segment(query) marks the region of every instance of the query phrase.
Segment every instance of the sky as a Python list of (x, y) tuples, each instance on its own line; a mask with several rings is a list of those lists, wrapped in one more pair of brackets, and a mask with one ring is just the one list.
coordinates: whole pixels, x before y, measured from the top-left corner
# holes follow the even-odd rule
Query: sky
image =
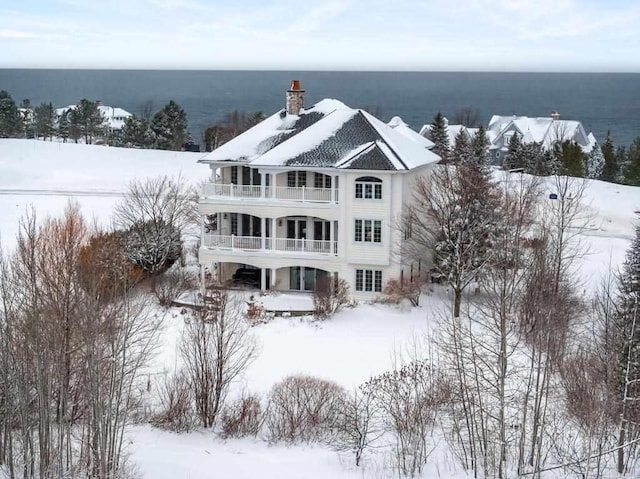
[(85, 68), (247, 70), (389, 70), (412, 71), (580, 71), (640, 72), (640, 0), (261, 0), (0, 0), (0, 68)]

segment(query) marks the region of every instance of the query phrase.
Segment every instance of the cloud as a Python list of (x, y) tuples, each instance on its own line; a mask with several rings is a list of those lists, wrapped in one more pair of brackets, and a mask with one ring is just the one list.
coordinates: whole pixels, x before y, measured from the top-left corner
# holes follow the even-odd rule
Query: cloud
[(32, 32), (15, 30), (4, 29), (0, 29), (0, 38), (21, 39), (29, 39), (38, 37), (37, 33)]

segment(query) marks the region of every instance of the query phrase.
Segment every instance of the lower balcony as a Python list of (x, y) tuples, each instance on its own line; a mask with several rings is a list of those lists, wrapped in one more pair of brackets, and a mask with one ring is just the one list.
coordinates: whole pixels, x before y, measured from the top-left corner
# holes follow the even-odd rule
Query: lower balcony
[(203, 246), (209, 249), (241, 252), (246, 251), (262, 251), (266, 253), (272, 252), (283, 253), (296, 253), (318, 255), (338, 255), (338, 241), (284, 238), (267, 238), (248, 236), (238, 236), (234, 235), (228, 236), (213, 234), (205, 234), (203, 240)]

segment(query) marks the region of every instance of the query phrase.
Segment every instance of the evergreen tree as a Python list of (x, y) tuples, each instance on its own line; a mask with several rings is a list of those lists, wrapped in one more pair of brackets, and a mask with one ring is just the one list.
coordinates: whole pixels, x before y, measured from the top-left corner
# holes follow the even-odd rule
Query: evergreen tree
[(183, 146), (189, 139), (187, 120), (186, 113), (178, 104), (171, 100), (164, 108), (155, 114), (151, 123), (151, 128), (156, 137), (155, 143), (155, 147), (159, 149), (172, 150), (181, 150)]
[(56, 131), (58, 137), (63, 139), (63, 142), (66, 143), (68, 138), (70, 134), (70, 124), (69, 119), (70, 111), (68, 110), (64, 110), (58, 119)]
[(85, 143), (90, 144), (93, 142), (93, 138), (97, 136), (102, 136), (105, 134), (106, 124), (106, 119), (99, 109), (97, 102), (93, 102), (83, 98), (76, 107), (74, 111), (76, 112), (78, 125), (81, 133), (85, 139)]
[(8, 92), (2, 90), (0, 93), (0, 138), (14, 137), (20, 133), (21, 129), (21, 117), (17, 105)]
[(474, 160), (478, 169), (484, 174), (489, 174), (491, 170), (491, 163), (489, 151), (490, 142), (487, 137), (484, 127), (481, 125), (471, 141), (471, 147)]
[(513, 133), (509, 140), (507, 155), (503, 162), (503, 167), (508, 170), (524, 168), (527, 166), (527, 162), (523, 155), (523, 145), (521, 141), (520, 137), (518, 133)]
[(626, 161), (624, 167), (624, 182), (629, 185), (640, 186), (640, 137), (636, 137), (633, 141), (628, 150), (626, 156)]
[(122, 139), (124, 146), (140, 148), (150, 148), (153, 146), (155, 139), (155, 135), (151, 128), (150, 122), (134, 115), (125, 119), (125, 120), (122, 132)]
[(34, 109), (34, 126), (36, 138), (43, 137), (43, 139), (52, 138), (54, 129), (55, 113), (51, 103), (43, 103)]
[(610, 136), (610, 132), (608, 131), (604, 142), (602, 146), (603, 164), (602, 172), (599, 179), (610, 182), (616, 182), (619, 176), (620, 169), (617, 160), (614, 144)]
[[(616, 366), (611, 377), (613, 381), (612, 388), (615, 400), (612, 404), (616, 406), (612, 412), (620, 421), (620, 427), (618, 435), (618, 444), (620, 445), (639, 436), (636, 425), (640, 420), (640, 318), (638, 309), (640, 297), (640, 226), (636, 226), (635, 239), (627, 251), (621, 274), (618, 278), (618, 294), (610, 327), (605, 332), (608, 351), (617, 356)], [(618, 454), (618, 463), (617, 468), (620, 473), (624, 472), (625, 455), (621, 450)]]
[(447, 122), (445, 117), (439, 112), (437, 112), (430, 126), (427, 136), (434, 144), (432, 151), (441, 157), (442, 163), (446, 163), (449, 161), (450, 151), (450, 147), (449, 138), (447, 130)]
[(575, 142), (567, 140), (558, 145), (560, 172), (561, 174), (576, 177), (585, 177), (587, 172), (587, 157), (583, 152), (580, 146)]
[(454, 147), (449, 158), (452, 163), (466, 165), (474, 164), (473, 151), (464, 130), (461, 128), (454, 140)]
[(29, 99), (23, 99), (21, 103), (19, 112), (20, 116), (20, 129), (24, 138), (34, 138), (34, 113), (31, 108), (31, 104)]
[(81, 117), (76, 107), (72, 109), (68, 110), (69, 113), (68, 117), (69, 121), (69, 137), (77, 144), (79, 139), (82, 137), (81, 122)]
[(601, 177), (604, 164), (604, 159), (600, 145), (596, 143), (592, 148), (592, 149), (588, 156), (587, 163), (587, 177), (593, 179), (597, 179)]

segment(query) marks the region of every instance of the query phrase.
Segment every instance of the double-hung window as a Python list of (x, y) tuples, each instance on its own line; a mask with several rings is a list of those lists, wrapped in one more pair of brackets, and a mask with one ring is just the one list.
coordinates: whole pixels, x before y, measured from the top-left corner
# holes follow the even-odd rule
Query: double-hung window
[(355, 219), (354, 236), (356, 242), (381, 243), (381, 220), (371, 220)]
[(361, 292), (382, 292), (382, 270), (356, 269), (356, 275), (355, 290)]

